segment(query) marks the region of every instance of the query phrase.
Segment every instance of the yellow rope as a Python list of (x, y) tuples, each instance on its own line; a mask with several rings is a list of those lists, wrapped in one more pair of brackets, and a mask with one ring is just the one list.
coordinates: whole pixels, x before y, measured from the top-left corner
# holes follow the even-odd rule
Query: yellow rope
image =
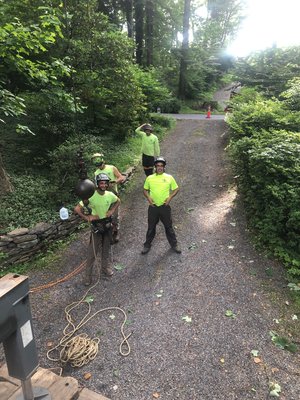
[(60, 352), (60, 359), (63, 364), (70, 363), (74, 367), (80, 367), (86, 364), (95, 358), (98, 352), (98, 345), (100, 340), (98, 338), (90, 339), (86, 334), (78, 335), (66, 342), (64, 346)]
[[(63, 365), (69, 363), (74, 367), (80, 367), (86, 364), (95, 358), (98, 353), (100, 339), (98, 338), (91, 339), (85, 334), (81, 334), (74, 336), (76, 332), (97, 315), (103, 312), (115, 310), (121, 312), (124, 317), (121, 327), (121, 332), (123, 339), (119, 347), (119, 351), (122, 356), (128, 356), (131, 350), (128, 340), (132, 333), (126, 336), (124, 332), (124, 327), (127, 320), (127, 316), (124, 310), (119, 307), (107, 307), (99, 310), (91, 315), (91, 306), (90, 302), (86, 301), (87, 294), (97, 285), (100, 279), (100, 271), (95, 248), (93, 234), (92, 236), (92, 242), (95, 259), (95, 263), (98, 271), (98, 278), (96, 283), (88, 289), (80, 300), (70, 304), (65, 307), (65, 315), (67, 323), (63, 331), (63, 335), (58, 344), (47, 352), (47, 358), (52, 361), (60, 361)], [(87, 305), (88, 309), (86, 313), (79, 323), (76, 324), (75, 320), (72, 317), (71, 312), (82, 304)], [(50, 357), (50, 353), (61, 348), (58, 358)], [(127, 347), (127, 351), (122, 350), (125, 345)]]

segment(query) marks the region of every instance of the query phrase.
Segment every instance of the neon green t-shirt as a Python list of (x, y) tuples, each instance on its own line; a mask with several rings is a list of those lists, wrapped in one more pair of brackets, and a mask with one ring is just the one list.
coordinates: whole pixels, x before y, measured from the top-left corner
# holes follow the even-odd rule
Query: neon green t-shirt
[(142, 135), (142, 145), (141, 150), (143, 154), (150, 156), (158, 157), (160, 155), (160, 151), (159, 142), (157, 136), (151, 133), (149, 136), (140, 128), (138, 128), (134, 131), (138, 134)]
[[(105, 167), (102, 169), (98, 168), (94, 173), (95, 177), (99, 174), (103, 173), (107, 175), (110, 179), (112, 181), (116, 181), (116, 176), (115, 176), (113, 171), (114, 167), (113, 165), (106, 165), (105, 163)], [(117, 183), (112, 183), (111, 186), (114, 192), (118, 193)]]
[(165, 173), (161, 174), (156, 174), (156, 173), (147, 177), (144, 184), (144, 189), (149, 191), (150, 196), (156, 206), (160, 206), (164, 204), (165, 200), (169, 197), (171, 191), (173, 191), (178, 188), (178, 186), (174, 178), (170, 175)]
[[(92, 209), (92, 215), (98, 215), (100, 220), (101, 219), (106, 218), (106, 214), (109, 209), (110, 209), (111, 205), (115, 203), (118, 199), (118, 197), (113, 193), (109, 191), (105, 191), (104, 195), (100, 195), (96, 190), (92, 197), (88, 198), (89, 202), (88, 206)], [(82, 207), (84, 206), (83, 201), (79, 201), (81, 202), (79, 203)]]

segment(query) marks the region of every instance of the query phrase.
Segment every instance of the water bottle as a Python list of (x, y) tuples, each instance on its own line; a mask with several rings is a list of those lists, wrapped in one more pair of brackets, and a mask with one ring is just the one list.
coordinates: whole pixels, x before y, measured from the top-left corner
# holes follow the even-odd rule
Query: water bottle
[(61, 221), (62, 220), (67, 220), (69, 218), (69, 214), (68, 209), (63, 206), (60, 210), (59, 213)]

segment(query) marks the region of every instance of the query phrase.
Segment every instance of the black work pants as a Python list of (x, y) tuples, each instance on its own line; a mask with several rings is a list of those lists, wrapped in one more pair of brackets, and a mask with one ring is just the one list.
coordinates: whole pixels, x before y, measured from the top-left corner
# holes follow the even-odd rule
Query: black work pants
[(171, 210), (170, 205), (154, 206), (150, 205), (148, 209), (148, 229), (146, 235), (146, 240), (144, 244), (145, 247), (151, 247), (151, 244), (155, 236), (156, 232), (156, 226), (159, 220), (163, 223), (165, 230), (166, 236), (171, 247), (176, 247), (177, 243), (176, 236), (172, 225)]
[(142, 163), (144, 170), (146, 176), (152, 175), (153, 174), (154, 162), (155, 159), (154, 156), (150, 156), (143, 154), (142, 155)]

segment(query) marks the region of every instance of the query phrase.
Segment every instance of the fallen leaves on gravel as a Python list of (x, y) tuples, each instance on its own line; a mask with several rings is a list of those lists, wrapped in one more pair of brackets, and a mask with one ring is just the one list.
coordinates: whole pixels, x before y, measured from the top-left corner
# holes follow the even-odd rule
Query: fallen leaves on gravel
[(253, 360), (255, 364), (258, 364), (262, 362), (262, 360), (258, 357), (254, 357)]
[(270, 382), (269, 385), (269, 391), (270, 389), (269, 395), (273, 397), (279, 397), (280, 395), (281, 390), (281, 386), (278, 384), (274, 382)]
[(286, 338), (282, 336), (279, 336), (277, 332), (273, 331), (270, 331), (269, 333), (271, 337), (272, 342), (276, 345), (275, 346), (283, 350), (287, 350), (291, 352), (291, 353), (295, 353), (297, 350), (297, 345), (291, 342)]
[(121, 264), (116, 264), (115, 266), (114, 264), (114, 269), (118, 271), (123, 271), (121, 270), (125, 269), (125, 266)]
[(89, 380), (91, 378), (92, 374), (90, 373), (85, 373), (84, 375), (84, 379), (87, 380)]
[(236, 318), (236, 314), (234, 314), (232, 310), (226, 310), (225, 315), (226, 317), (233, 318), (233, 319)]
[(188, 213), (194, 210), (194, 208), (192, 207), (188, 208), (187, 209), (186, 211), (188, 212)]
[(88, 303), (90, 303), (94, 301), (93, 297), (89, 295), (89, 296), (86, 297), (84, 301)]
[(258, 357), (258, 350), (251, 350), (251, 355), (253, 356), (253, 360), (255, 364), (259, 364), (263, 361)]
[(192, 318), (188, 316), (183, 316), (182, 319), (183, 320), (186, 322), (190, 323), (191, 321), (192, 323)]
[(160, 394), (156, 392), (155, 393), (154, 392), (152, 396), (154, 396), (152, 397), (158, 399), (160, 396)]

